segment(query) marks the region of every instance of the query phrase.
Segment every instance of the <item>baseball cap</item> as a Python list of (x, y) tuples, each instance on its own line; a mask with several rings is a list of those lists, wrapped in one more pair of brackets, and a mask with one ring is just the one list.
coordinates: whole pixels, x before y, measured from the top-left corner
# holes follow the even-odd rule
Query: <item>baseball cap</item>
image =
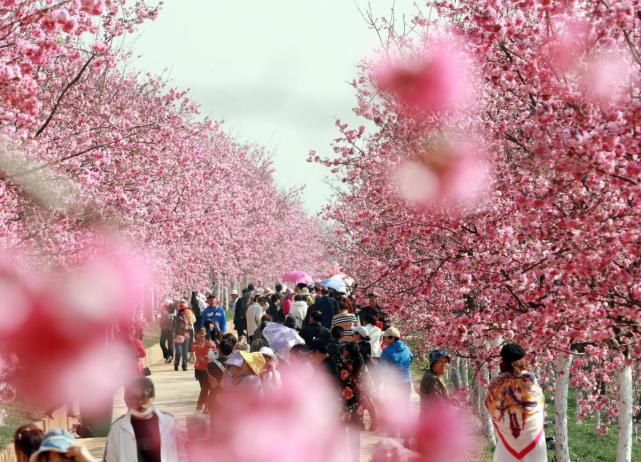
[(353, 332), (357, 333), (362, 337), (364, 338), (369, 337), (369, 333), (367, 331), (364, 327), (359, 325), (353, 329)]
[(449, 362), (450, 361), (452, 361), (450, 357), (444, 349), (433, 349), (429, 354), (429, 358), (430, 364), (434, 364), (437, 361), (442, 358), (447, 358)]
[(59, 428), (58, 429), (54, 429), (45, 434), (39, 449), (30, 456), (30, 462), (37, 462), (39, 455), (43, 453), (51, 451), (51, 452), (66, 453), (75, 442), (75, 438), (69, 431)]
[(393, 327), (389, 327), (384, 333), (384, 337), (392, 337), (399, 338), (399, 340), (401, 336), (399, 331), (397, 328)]

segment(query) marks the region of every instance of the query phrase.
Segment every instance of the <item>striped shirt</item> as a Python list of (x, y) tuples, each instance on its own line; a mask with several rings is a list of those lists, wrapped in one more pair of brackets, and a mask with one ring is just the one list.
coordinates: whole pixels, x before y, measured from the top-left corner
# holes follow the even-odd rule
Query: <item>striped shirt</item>
[(331, 326), (341, 326), (344, 330), (344, 336), (353, 336), (353, 329), (357, 323), (357, 318), (355, 314), (351, 313), (339, 313), (332, 318)]

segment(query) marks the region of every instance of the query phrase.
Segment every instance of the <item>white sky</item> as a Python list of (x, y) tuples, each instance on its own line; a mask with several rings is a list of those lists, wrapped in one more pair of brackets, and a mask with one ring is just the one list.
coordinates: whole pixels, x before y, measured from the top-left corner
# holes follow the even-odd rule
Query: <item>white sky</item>
[[(368, 2), (361, 0), (167, 0), (158, 20), (141, 26), (141, 33), (132, 46), (139, 56), (135, 66), (158, 74), (167, 72), (174, 86), (191, 89), (191, 98), (201, 104), (203, 114), (217, 120), (225, 120), (226, 131), (241, 141), (254, 142), (267, 147), (273, 153), (277, 180), (282, 186), (305, 185), (305, 205), (310, 212), (317, 212), (330, 199), (331, 191), (324, 181), (327, 170), (320, 166), (306, 163), (308, 150), (313, 149), (325, 154), (330, 152), (330, 144), (338, 133), (334, 125), (335, 116), (354, 123), (356, 119), (351, 110), (355, 103), (354, 92), (348, 84), (356, 75), (356, 66), (363, 57), (369, 56), (379, 43), (376, 33), (369, 28), (356, 7), (367, 8)], [(395, 2), (397, 14), (415, 11), (412, 0), (372, 0), (372, 9), (377, 16), (386, 15)]]

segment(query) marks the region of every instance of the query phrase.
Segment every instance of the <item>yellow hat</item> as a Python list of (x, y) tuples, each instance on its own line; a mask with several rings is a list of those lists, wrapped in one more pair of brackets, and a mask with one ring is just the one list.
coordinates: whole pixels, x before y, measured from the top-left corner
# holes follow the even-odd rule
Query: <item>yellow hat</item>
[(259, 375), (266, 363), (266, 361), (264, 357), (261, 353), (257, 352), (250, 353), (245, 351), (241, 351), (240, 353), (242, 357), (256, 375)]

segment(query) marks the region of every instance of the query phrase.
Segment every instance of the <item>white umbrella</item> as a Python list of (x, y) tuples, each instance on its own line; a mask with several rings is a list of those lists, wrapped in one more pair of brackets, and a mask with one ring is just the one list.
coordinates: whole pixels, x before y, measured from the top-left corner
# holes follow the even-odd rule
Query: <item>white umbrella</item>
[(352, 287), (354, 284), (354, 279), (342, 273), (332, 276), (330, 279), (336, 280), (341, 282), (343, 286)]
[(286, 361), (289, 359), (289, 352), (292, 347), (299, 344), (304, 344), (305, 342), (298, 334), (296, 330), (290, 328), (278, 323), (268, 322), (262, 332), (263, 335), (269, 343), (272, 349), (279, 359)]

